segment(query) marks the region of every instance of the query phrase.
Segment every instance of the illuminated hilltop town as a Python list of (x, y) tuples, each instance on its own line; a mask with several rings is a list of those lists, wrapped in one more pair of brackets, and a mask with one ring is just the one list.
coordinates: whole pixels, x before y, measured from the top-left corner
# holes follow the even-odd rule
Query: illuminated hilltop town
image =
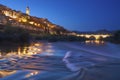
[(45, 18), (40, 18), (32, 16), (30, 16), (30, 9), (28, 6), (26, 9), (26, 13), (23, 13), (20, 11), (13, 10), (5, 6), (1, 5), (0, 6), (0, 24), (6, 25), (4, 24), (9, 24), (13, 26), (18, 26), (22, 28), (28, 29), (29, 30), (34, 31), (38, 32), (36, 31), (43, 32), (52, 34), (56, 34), (59, 30), (59, 33), (64, 34), (68, 32), (67, 30), (60, 26), (52, 23)]
[[(0, 24), (4, 25), (8, 25), (8, 24), (12, 26), (20, 27), (24, 29), (28, 30), (32, 32), (37, 32), (44, 33), (55, 34), (70, 35), (74, 35), (80, 37), (84, 37), (89, 38), (93, 37), (97, 39), (101, 38), (99, 37), (105, 38), (111, 35), (106, 33), (105, 34), (103, 33), (98, 34), (100, 33), (89, 33), (91, 34), (87, 33), (83, 33), (81, 34), (66, 30), (66, 29), (58, 25), (54, 24), (47, 19), (45, 18), (40, 18), (32, 16), (30, 16), (30, 9), (28, 6), (26, 9), (26, 13), (23, 13), (20, 11), (13, 10), (3, 5), (0, 5)], [(1, 26), (0, 28), (2, 28)]]

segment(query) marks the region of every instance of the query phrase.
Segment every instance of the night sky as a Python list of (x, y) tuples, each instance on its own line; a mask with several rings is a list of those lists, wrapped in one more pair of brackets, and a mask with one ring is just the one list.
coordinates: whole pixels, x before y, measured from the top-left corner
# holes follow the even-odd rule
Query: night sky
[(26, 6), (29, 6), (31, 11), (30, 13), (33, 17), (34, 16), (45, 18), (49, 18), (47, 19), (54, 23), (62, 26), (69, 30), (89, 31), (93, 31), (101, 29), (114, 30), (120, 29), (120, 0), (0, 0), (0, 4), (6, 5), (7, 6), (13, 9), (21, 11), (25, 13)]

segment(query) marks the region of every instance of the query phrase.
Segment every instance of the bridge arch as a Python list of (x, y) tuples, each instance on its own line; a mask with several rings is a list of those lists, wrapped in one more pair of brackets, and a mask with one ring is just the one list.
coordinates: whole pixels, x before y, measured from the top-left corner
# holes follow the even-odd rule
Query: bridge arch
[(96, 37), (92, 35), (88, 38), (91, 40), (96, 40)]
[(98, 39), (101, 40), (105, 39), (104, 38), (104, 37), (100, 35)]
[(110, 36), (109, 34), (83, 34), (78, 36), (84, 37), (83, 36), (87, 38), (93, 40), (91, 39), (95, 40), (98, 40), (103, 39)]

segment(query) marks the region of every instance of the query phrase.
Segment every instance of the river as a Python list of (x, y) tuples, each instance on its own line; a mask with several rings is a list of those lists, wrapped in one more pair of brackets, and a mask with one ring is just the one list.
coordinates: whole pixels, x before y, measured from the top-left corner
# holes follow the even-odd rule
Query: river
[(28, 45), (19, 45), (5, 44), (0, 45), (0, 80), (120, 80), (120, 75), (119, 77), (120, 71), (120, 46), (119, 44), (115, 44), (109, 43), (102, 41), (87, 41), (83, 43), (79, 42), (56, 42), (52, 43), (48, 42), (43, 42), (37, 41), (39, 42), (35, 42)]

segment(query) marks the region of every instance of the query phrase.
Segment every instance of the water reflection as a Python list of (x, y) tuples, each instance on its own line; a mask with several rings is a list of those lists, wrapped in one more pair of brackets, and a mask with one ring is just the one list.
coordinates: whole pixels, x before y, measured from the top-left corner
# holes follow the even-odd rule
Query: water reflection
[(21, 58), (27, 56), (28, 57), (32, 55), (36, 54), (40, 53), (39, 54), (43, 52), (44, 51), (43, 46), (44, 44), (39, 42), (37, 43), (32, 43), (28, 45), (24, 44), (25, 45), (13, 45), (15, 44), (9, 45), (0, 45), (0, 58), (4, 58), (17, 57)]
[(9, 70), (3, 70), (1, 71), (0, 72), (0, 78), (2, 78), (16, 73), (16, 71), (14, 69), (13, 71)]
[(29, 77), (37, 75), (41, 72), (39, 71), (31, 71), (30, 73), (25, 76), (25, 78), (29, 78)]
[(101, 40), (86, 40), (85, 43), (88, 44), (93, 44), (100, 45), (104, 45), (105, 43), (105, 41)]
[(47, 48), (45, 51), (47, 56), (51, 56), (54, 55), (54, 50), (52, 45), (50, 44), (52, 43), (47, 43), (49, 44), (45, 47)]

